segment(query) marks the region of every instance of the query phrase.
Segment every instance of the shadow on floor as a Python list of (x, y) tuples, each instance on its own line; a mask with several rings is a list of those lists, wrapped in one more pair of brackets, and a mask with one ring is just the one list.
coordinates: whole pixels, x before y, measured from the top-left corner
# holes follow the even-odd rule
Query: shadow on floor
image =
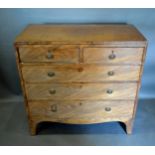
[(79, 125), (73, 124), (75, 125), (69, 124), (57, 123), (47, 122), (43, 122), (39, 124), (37, 128), (37, 134), (43, 135), (44, 134), (48, 134), (46, 135), (53, 134), (126, 134), (125, 129), (125, 127), (123, 123), (119, 122), (110, 122), (94, 124)]

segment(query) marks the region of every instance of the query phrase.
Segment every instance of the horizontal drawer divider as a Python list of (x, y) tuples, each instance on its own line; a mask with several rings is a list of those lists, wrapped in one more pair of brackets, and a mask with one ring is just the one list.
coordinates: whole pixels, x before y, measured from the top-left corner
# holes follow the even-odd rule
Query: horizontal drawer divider
[(52, 84), (94, 84), (103, 83), (101, 84), (108, 83), (137, 83), (138, 85), (138, 81), (107, 81), (103, 82), (98, 81), (94, 82), (26, 82), (24, 83), (31, 84), (49, 84), (47, 83)]
[(35, 99), (31, 100), (33, 99), (30, 100), (30, 99), (27, 100), (31, 102), (32, 101), (33, 101), (47, 102), (47, 101), (51, 102), (49, 101), (62, 101), (60, 102), (65, 101), (66, 102), (67, 101), (71, 102), (71, 101), (75, 102), (73, 101), (82, 101), (80, 102), (85, 101), (91, 101), (89, 102), (95, 101), (93, 102), (98, 101), (135, 101), (135, 99), (117, 99), (119, 100), (114, 99), (114, 100), (111, 99), (107, 100), (109, 99), (99, 100), (95, 100), (91, 99), (93, 100), (87, 99), (70, 99), (72, 100), (68, 99), (61, 99), (63, 100), (59, 99), (60, 100), (56, 99), (55, 100), (53, 99), (54, 100), (50, 99), (45, 100), (43, 99), (44, 100), (38, 99), (37, 100)]
[(104, 66), (102, 65), (111, 66), (142, 66), (145, 64), (143, 63), (134, 63), (130, 64), (132, 63), (127, 64), (119, 63), (114, 64), (110, 63), (87, 63), (83, 62), (73, 63), (67, 63), (53, 62), (38, 62), (40, 63), (36, 62), (30, 62), (26, 63), (20, 62), (21, 67), (22, 66), (26, 65), (24, 66), (49, 66), (50, 64), (53, 65), (97, 65), (98, 66), (99, 65)]

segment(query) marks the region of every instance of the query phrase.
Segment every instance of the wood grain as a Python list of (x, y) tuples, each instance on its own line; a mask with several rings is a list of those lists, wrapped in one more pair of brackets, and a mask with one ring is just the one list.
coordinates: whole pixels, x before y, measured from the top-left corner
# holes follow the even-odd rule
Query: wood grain
[[(133, 112), (134, 101), (49, 101), (45, 102), (29, 102), (30, 112), (31, 117), (37, 122), (42, 121), (50, 121), (67, 123), (80, 124), (84, 124), (95, 123), (111, 121), (125, 121), (129, 119)], [(111, 108), (111, 110), (106, 112), (106, 108)]]
[(29, 25), (16, 39), (16, 44), (58, 44), (104, 44), (113, 45), (113, 44), (117, 45), (128, 46), (126, 45), (134, 46), (137, 44), (140, 46), (145, 46), (146, 44), (146, 40), (144, 37), (134, 26), (125, 24), (114, 24), (116, 25), (110, 24), (88, 24), (82, 25), (78, 24), (65, 24), (61, 25), (59, 24), (53, 25)]
[[(142, 63), (142, 59), (143, 49), (141, 48), (84, 48), (83, 57), (85, 63), (102, 63), (119, 64), (140, 64)], [(115, 55), (115, 58), (113, 59), (108, 58), (113, 54)]]
[(19, 53), (18, 50), (20, 49), (16, 48), (16, 54), (15, 52), (16, 57), (16, 61), (19, 73), (19, 76), (22, 90), (24, 99), (25, 109), (26, 107), (26, 112), (28, 119), (29, 127), (31, 135), (35, 135), (36, 134), (36, 130), (37, 124), (36, 123), (32, 121), (32, 119), (30, 115), (30, 113), (29, 109), (30, 111), (29, 107), (26, 93), (25, 88), (25, 82), (24, 82), (22, 73), (20, 61), (19, 57)]
[(52, 82), (62, 83), (63, 82), (100, 82), (119, 81), (137, 81), (139, 80), (139, 76), (140, 66), (130, 65), (123, 66), (121, 65), (116, 66), (102, 65), (82, 64), (78, 64), (72, 65), (74, 64), (52, 65), (25, 65), (25, 63), (22, 67), (22, 71), (25, 82), (29, 83)]
[[(26, 84), (26, 88), (28, 100), (74, 100), (82, 99), (87, 100), (113, 100), (124, 99), (129, 100), (127, 99), (133, 100), (135, 99), (136, 93), (137, 84), (135, 83), (107, 83), (101, 84), (103, 83), (87, 84), (71, 84), (69, 83), (65, 84), (61, 84), (50, 83), (46, 84)], [(108, 95), (107, 90), (109, 90), (109, 89), (113, 91), (113, 93)], [(50, 94), (50, 91), (55, 91), (55, 93), (54, 94)]]
[[(20, 58), (22, 62), (47, 62), (64, 63), (77, 63), (79, 60), (79, 49), (75, 47), (71, 46), (67, 46), (67, 45), (62, 46), (58, 45), (60, 46), (37, 46), (21, 47), (19, 48)], [(51, 54), (52, 56), (52, 58), (48, 58), (48, 54)]]
[[(131, 134), (137, 107), (138, 93), (141, 83), (141, 77), (146, 53), (147, 41), (141, 33), (132, 25), (110, 24), (111, 25), (104, 24), (66, 25), (30, 25), (17, 37), (15, 43), (17, 64), (19, 71), (29, 123), (31, 135), (35, 135), (38, 123), (45, 121), (79, 124), (84, 124), (97, 123), (111, 121), (120, 121), (125, 123), (127, 134)], [(115, 73), (109, 76), (108, 72), (112, 72)]]

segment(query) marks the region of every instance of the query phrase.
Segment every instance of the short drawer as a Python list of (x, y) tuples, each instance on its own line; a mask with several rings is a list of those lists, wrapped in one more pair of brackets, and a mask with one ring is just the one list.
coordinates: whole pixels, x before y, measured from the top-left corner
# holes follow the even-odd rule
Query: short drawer
[(79, 59), (79, 49), (73, 46), (67, 46), (63, 45), (65, 46), (52, 47), (54, 46), (34, 46), (20, 47), (19, 49), (19, 53), (21, 62), (29, 63), (30, 62), (47, 62), (64, 63), (77, 63)]
[(64, 64), (62, 65), (53, 65), (45, 66), (37, 65), (39, 66), (29, 65), (23, 65), (22, 67), (22, 71), (24, 79), (27, 83), (31, 83), (50, 82), (96, 82), (115, 81), (138, 81), (139, 79), (140, 66), (133, 65), (119, 66), (98, 65), (83, 65)]
[(136, 95), (137, 85), (136, 83), (91, 83), (79, 84), (75, 83), (69, 84), (71, 83), (65, 84), (59, 84), (49, 83), (47, 84), (26, 84), (26, 89), (28, 100), (50, 100), (48, 99), (57, 100), (77, 100), (81, 99), (88, 100), (110, 100), (125, 99), (125, 100), (129, 99), (134, 100)]
[(40, 102), (36, 102), (32, 101), (34, 102), (28, 102), (29, 106), (30, 115), (31, 115), (33, 119), (48, 121), (62, 122), (67, 123), (81, 124), (86, 123), (94, 123), (110, 121), (125, 121), (132, 117), (134, 105), (134, 101), (52, 101)]
[(143, 48), (84, 48), (83, 52), (84, 60), (85, 63), (103, 63), (120, 64), (141, 64), (143, 52)]

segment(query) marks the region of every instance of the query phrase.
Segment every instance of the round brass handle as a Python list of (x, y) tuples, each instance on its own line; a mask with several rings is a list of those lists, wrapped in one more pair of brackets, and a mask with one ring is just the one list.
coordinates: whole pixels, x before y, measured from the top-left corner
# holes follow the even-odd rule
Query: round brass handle
[(80, 102), (79, 105), (82, 106), (82, 102)]
[(56, 90), (49, 90), (49, 93), (52, 94), (56, 94)]
[(111, 111), (111, 107), (105, 107), (105, 111), (110, 112)]
[(46, 56), (47, 59), (51, 59), (54, 58), (54, 54), (53, 56), (52, 52), (48, 52)]
[(57, 105), (52, 105), (51, 108), (52, 113), (53, 112), (57, 112)]
[(49, 72), (46, 74), (50, 77), (56, 76), (55, 75), (55, 73), (53, 72)]
[(109, 89), (107, 91), (108, 94), (112, 94), (113, 92), (113, 90)]
[(109, 71), (108, 74), (110, 76), (112, 76), (116, 73), (113, 71)]
[(113, 52), (110, 56), (109, 54), (109, 59), (111, 59), (111, 60), (116, 58), (116, 56)]

